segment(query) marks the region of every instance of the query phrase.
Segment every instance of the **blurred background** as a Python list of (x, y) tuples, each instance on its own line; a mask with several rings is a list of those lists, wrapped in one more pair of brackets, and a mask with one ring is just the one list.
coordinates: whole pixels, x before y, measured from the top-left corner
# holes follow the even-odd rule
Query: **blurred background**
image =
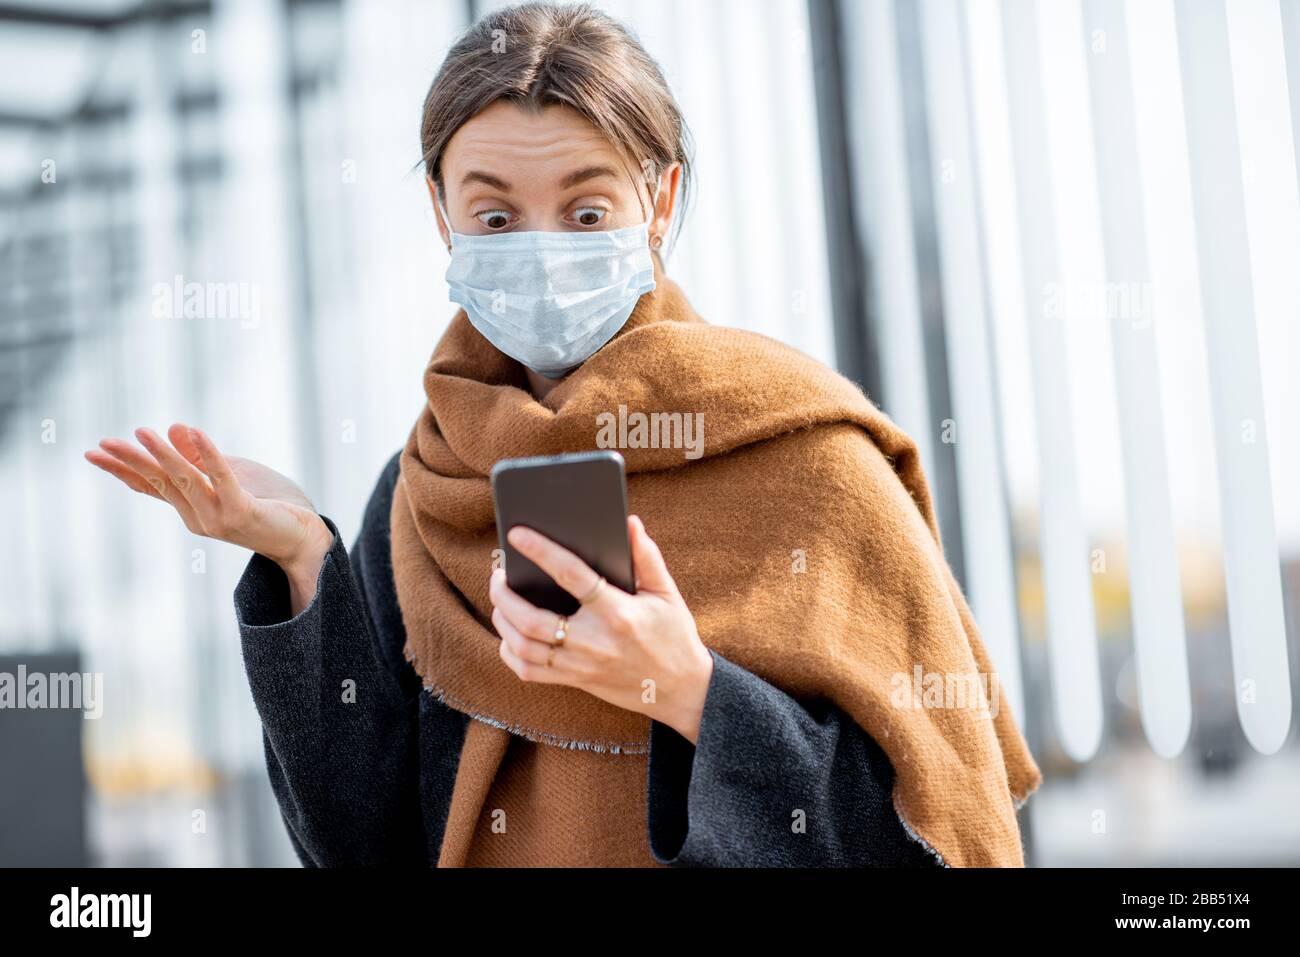
[[(944, 543), (1047, 781), (1022, 814), (1031, 865), (1300, 864), (1300, 753), (1293, 733), (1300, 598), (1300, 184), (1300, 0), (613, 0), (598, 4), (628, 24), (662, 65), (695, 136), (699, 189), (667, 268), (707, 319), (776, 336), (850, 375), (917, 440), (937, 499)], [(0, 669), (101, 674), (103, 714), (0, 709), (0, 864), (296, 865), (266, 778), (259, 724), (245, 683), (231, 594), (249, 554), (189, 534), (167, 506), (130, 492), (81, 458), (100, 438), (187, 420), (204, 426), (222, 447), (294, 476), (352, 543), (369, 490), (422, 408), (421, 370), (450, 316), (441, 246), (418, 165), (421, 100), (452, 39), (491, 4), (469, 0), (0, 0), (0, 541)]]

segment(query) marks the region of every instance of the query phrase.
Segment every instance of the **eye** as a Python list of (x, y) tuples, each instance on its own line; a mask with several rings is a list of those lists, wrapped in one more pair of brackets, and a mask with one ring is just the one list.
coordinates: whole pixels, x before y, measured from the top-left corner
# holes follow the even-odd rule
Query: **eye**
[(573, 219), (581, 226), (595, 226), (601, 223), (609, 211), (600, 207), (588, 206), (576, 208)]
[(499, 230), (510, 224), (510, 215), (508, 211), (496, 209), (485, 210), (475, 214), (479, 222), (490, 230)]

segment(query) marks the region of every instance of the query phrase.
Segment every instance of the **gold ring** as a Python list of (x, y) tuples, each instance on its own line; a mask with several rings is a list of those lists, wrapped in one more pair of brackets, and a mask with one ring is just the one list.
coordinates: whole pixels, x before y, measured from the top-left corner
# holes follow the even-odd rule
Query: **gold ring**
[(554, 636), (555, 640), (552, 647), (558, 647), (562, 646), (567, 638), (569, 621), (568, 616), (560, 614)]
[(599, 594), (606, 584), (606, 579), (601, 575), (591, 591), (584, 597), (579, 599), (581, 605), (586, 605), (592, 602)]
[(556, 646), (552, 645), (549, 650), (546, 662), (546, 667), (550, 668), (553, 664), (554, 655)]

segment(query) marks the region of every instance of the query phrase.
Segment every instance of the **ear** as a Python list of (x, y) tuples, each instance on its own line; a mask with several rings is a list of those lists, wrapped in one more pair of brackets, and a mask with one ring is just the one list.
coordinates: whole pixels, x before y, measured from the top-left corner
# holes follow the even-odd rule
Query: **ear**
[(681, 163), (674, 163), (663, 171), (658, 180), (658, 197), (655, 203), (654, 219), (650, 233), (662, 236), (666, 241), (669, 228), (676, 205), (677, 194), (681, 176)]

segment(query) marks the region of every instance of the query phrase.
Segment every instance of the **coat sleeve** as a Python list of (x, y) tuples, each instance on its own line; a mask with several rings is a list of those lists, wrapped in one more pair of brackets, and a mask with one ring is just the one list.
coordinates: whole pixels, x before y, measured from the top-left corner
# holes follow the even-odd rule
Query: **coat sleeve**
[(375, 599), (389, 570), (387, 521), (388, 470), (369, 502), (358, 539), (350, 555), (331, 519), (321, 516), (335, 537), (324, 561), (312, 602), (297, 615), (291, 616), (287, 578), (276, 563), (254, 553), (236, 587), (234, 597), (246, 674), (262, 727), (269, 778), (293, 846), (305, 867), (400, 865), (426, 866), (426, 841), (419, 802), (418, 731), (419, 681), (380, 637), (388, 633), (397, 610)]
[(940, 866), (940, 860), (907, 833), (892, 804), (893, 769), (885, 753), (851, 717), (827, 701), (805, 705), (743, 667), (712, 651), (714, 665), (696, 745), (659, 721), (652, 722), (648, 791), (648, 822), (651, 850), (658, 862), (674, 866), (913, 867)]

